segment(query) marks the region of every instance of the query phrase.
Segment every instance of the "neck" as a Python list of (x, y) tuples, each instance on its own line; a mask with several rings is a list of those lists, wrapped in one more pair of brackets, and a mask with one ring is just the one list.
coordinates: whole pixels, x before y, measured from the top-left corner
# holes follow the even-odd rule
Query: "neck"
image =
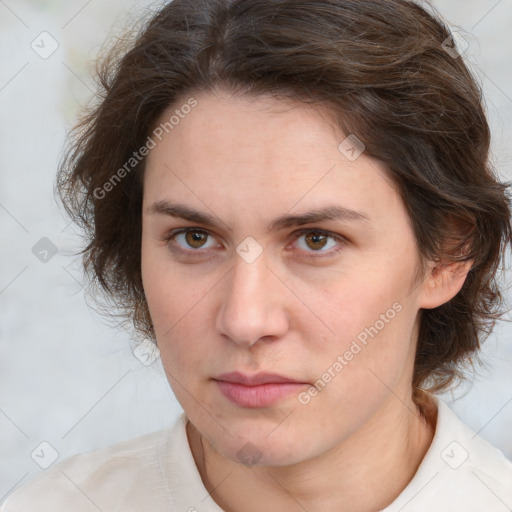
[(300, 510), (368, 512), (382, 509), (392, 503), (413, 477), (430, 446), (435, 430), (436, 412), (432, 402), (425, 411), (426, 416), (421, 415), (411, 399), (406, 408), (394, 395), (363, 428), (325, 453), (293, 465), (283, 466), (254, 466), (250, 468), (234, 462), (222, 455), (188, 422), (187, 427), (192, 453), (204, 484), (214, 500), (227, 512), (255, 512), (264, 509), (294, 512)]

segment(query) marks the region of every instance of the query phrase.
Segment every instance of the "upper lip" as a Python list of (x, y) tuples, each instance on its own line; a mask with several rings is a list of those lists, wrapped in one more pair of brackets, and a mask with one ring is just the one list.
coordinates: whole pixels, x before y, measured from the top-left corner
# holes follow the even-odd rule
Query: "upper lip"
[(260, 373), (251, 376), (238, 372), (229, 372), (218, 376), (214, 380), (231, 382), (241, 384), (248, 386), (255, 386), (270, 383), (302, 383), (300, 381), (277, 374), (271, 373)]

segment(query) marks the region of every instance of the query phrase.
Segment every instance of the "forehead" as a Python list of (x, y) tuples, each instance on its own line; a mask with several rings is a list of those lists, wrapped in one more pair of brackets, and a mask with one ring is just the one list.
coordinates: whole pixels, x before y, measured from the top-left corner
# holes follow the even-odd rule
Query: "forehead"
[[(172, 137), (167, 137), (168, 142), (181, 148), (181, 157), (201, 158), (206, 154), (212, 160), (229, 158), (230, 161), (249, 161), (258, 166), (260, 171), (266, 164), (285, 159), (306, 162), (315, 158), (311, 151), (314, 146), (320, 150), (331, 150), (336, 156), (336, 140), (342, 136), (329, 121), (326, 110), (304, 104), (266, 96), (261, 97), (235, 96), (225, 92), (213, 92), (193, 96), (198, 105), (172, 129)], [(164, 122), (185, 101), (184, 97), (160, 116), (160, 122)]]
[[(320, 207), (326, 201), (341, 203), (344, 208), (359, 209), (364, 205), (373, 204), (373, 208), (385, 208), (396, 202), (398, 195), (381, 163), (362, 154), (352, 161), (339, 147), (348, 137), (334, 123), (326, 111), (310, 105), (300, 104), (269, 97), (238, 97), (218, 92), (194, 95), (197, 105), (167, 132), (163, 133), (162, 139), (150, 153), (147, 160), (144, 193), (153, 200), (164, 194), (184, 196), (195, 203), (219, 201), (224, 209), (230, 204), (241, 211), (247, 211), (249, 204), (260, 207), (276, 205), (287, 211), (296, 206)], [(188, 98), (184, 97), (163, 113), (158, 122), (162, 126)]]

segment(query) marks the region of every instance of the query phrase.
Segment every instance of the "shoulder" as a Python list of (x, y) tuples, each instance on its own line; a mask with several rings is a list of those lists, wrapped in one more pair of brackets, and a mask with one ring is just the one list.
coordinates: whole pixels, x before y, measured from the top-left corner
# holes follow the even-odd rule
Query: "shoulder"
[[(120, 503), (130, 495), (132, 501), (136, 501), (138, 495), (146, 495), (148, 481), (153, 488), (162, 478), (159, 455), (176, 429), (182, 427), (183, 418), (179, 417), (173, 428), (147, 434), (103, 449), (73, 456), (47, 470), (11, 494), (0, 509), (1, 512), (28, 512), (34, 510), (41, 512), (55, 512), (72, 510), (76, 512), (99, 510), (116, 510)], [(144, 499), (147, 507), (149, 499)]]
[(411, 509), (419, 512), (435, 510), (474, 512), (509, 512), (512, 508), (512, 462), (505, 457), (502, 452), (478, 435), (460, 420), (450, 408), (441, 400), (437, 398), (438, 416), (434, 439), (425, 457), (409, 485), (391, 506), (386, 508), (386, 512), (394, 512), (409, 503)]
[(443, 402), (439, 400), (439, 408), (442, 415), (437, 435), (436, 444), (437, 451), (449, 474), (458, 475), (460, 480), (468, 484), (465, 491), (468, 495), (477, 498), (481, 495), (489, 499), (489, 504), (494, 499), (502, 499), (507, 505), (508, 510), (512, 505), (512, 462), (504, 456), (502, 452), (481, 437), (460, 420), (450, 408)]

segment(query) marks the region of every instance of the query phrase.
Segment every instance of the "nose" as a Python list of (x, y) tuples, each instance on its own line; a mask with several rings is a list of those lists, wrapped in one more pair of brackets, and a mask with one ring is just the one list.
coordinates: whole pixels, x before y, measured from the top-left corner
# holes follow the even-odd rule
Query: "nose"
[(288, 321), (285, 302), (290, 299), (289, 292), (286, 287), (268, 267), (263, 253), (255, 262), (248, 263), (236, 255), (232, 271), (227, 275), (223, 284), (221, 304), (217, 316), (216, 326), (217, 332), (240, 346), (250, 347), (263, 338), (280, 338), (285, 334), (288, 328)]

